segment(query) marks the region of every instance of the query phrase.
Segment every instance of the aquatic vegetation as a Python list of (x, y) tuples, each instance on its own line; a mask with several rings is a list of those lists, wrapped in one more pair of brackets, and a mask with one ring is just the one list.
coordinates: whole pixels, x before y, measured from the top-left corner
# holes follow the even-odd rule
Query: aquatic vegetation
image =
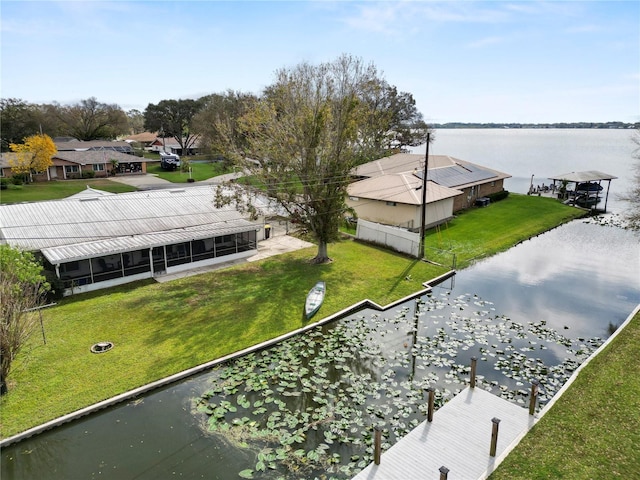
[(239, 358), (215, 370), (210, 388), (194, 401), (207, 432), (220, 437), (236, 448), (247, 449), (255, 453), (255, 463), (239, 473), (242, 478), (349, 478), (373, 460), (372, 439), (373, 427), (383, 428), (383, 451), (427, 418), (425, 389), (435, 387), (436, 409), (450, 399), (468, 383), (471, 356), (478, 358), (476, 385), (519, 404), (527, 402), (531, 380), (540, 381), (539, 400), (541, 405), (550, 399), (582, 361), (602, 343), (601, 339), (572, 339), (548, 327), (544, 321), (521, 323), (496, 313), (492, 303), (474, 295), (464, 294), (454, 298), (448, 293), (426, 295), (393, 312), (354, 315), (289, 339), (271, 348)]

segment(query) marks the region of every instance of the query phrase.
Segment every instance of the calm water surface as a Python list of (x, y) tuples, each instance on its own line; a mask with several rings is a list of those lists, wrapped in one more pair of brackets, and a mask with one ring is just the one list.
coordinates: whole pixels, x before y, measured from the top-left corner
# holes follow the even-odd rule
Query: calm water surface
[[(472, 354), (482, 356), (479, 368), (485, 387), (497, 394), (520, 378), (509, 371), (514, 367), (505, 358), (501, 368), (491, 367), (505, 345), (492, 345), (498, 337), (478, 333), (477, 326), (481, 323), (489, 328), (509, 320), (512, 324), (530, 328), (531, 324), (543, 325), (570, 340), (571, 348), (594, 339), (593, 349), (620, 324), (640, 301), (638, 236), (622, 229), (574, 221), (460, 272), (453, 281), (438, 286), (431, 295), (422, 299), (422, 307), (414, 301), (384, 314), (364, 311), (345, 320), (357, 325), (360, 318), (379, 317), (375, 321), (390, 338), (384, 346), (387, 361), (397, 360), (397, 388), (408, 382), (423, 386), (436, 377), (439, 391), (450, 389), (451, 396), (463, 383), (453, 375), (444, 374), (448, 367), (422, 367), (411, 362), (411, 346), (453, 345), (451, 330), (463, 331), (457, 344), (459, 361), (465, 364)], [(146, 396), (137, 401), (111, 408), (2, 450), (1, 479), (152, 479), (173, 477), (223, 479), (236, 479), (239, 472), (256, 466), (257, 449), (242, 448), (229, 436), (207, 434), (203, 428), (206, 418), (194, 411), (193, 400), (208, 390), (219, 373), (203, 374)], [(532, 336), (524, 337), (507, 345), (529, 347), (546, 369), (562, 364), (570, 354), (567, 345), (553, 341), (531, 343)], [(373, 363), (362, 362), (356, 366), (359, 374), (372, 374), (372, 382), (389, 375), (389, 364), (383, 365), (384, 374), (376, 373)], [(333, 447), (348, 463), (350, 455), (365, 459), (362, 445), (354, 449), (334, 443)], [(398, 311), (404, 311), (410, 326), (416, 320), (415, 336), (398, 318)], [(415, 408), (406, 421), (421, 421), (425, 416)], [(383, 394), (369, 409), (382, 408), (387, 400)], [(471, 331), (461, 326), (470, 319), (476, 319)], [(440, 332), (447, 341), (432, 343)], [(306, 448), (313, 448), (307, 444), (320, 440), (307, 437)], [(454, 358), (443, 350), (440, 359)], [(295, 399), (285, 399), (298, 409)], [(550, 391), (560, 387), (549, 382)], [(275, 474), (255, 478), (278, 478)], [(412, 315), (422, 308), (420, 316)], [(345, 474), (337, 478), (350, 478)]]
[[(620, 213), (626, 206), (615, 197), (629, 189), (633, 175), (633, 150), (638, 147), (632, 140), (636, 130), (620, 129), (441, 129), (435, 131), (435, 139), (430, 147), (430, 154), (448, 155), (501, 171), (513, 177), (505, 181), (505, 188), (516, 193), (527, 193), (534, 174), (533, 185), (550, 184), (549, 177), (571, 172), (596, 170), (619, 177), (611, 182), (608, 210)], [(411, 150), (415, 153), (425, 153), (424, 145)], [(604, 182), (605, 189), (608, 182)]]

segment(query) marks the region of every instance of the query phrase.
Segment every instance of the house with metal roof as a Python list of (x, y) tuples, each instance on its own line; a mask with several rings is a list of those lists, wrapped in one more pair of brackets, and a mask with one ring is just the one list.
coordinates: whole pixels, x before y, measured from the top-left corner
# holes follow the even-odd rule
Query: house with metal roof
[(96, 290), (139, 280), (248, 257), (256, 253), (258, 236), (262, 234), (261, 226), (245, 218), (232, 206), (216, 208), (214, 186), (206, 186), (134, 192), (114, 195), (96, 194), (89, 192), (62, 200), (0, 205), (0, 242), (41, 254), (46, 267), (63, 281), (66, 295)]
[[(358, 180), (347, 187), (347, 204), (355, 210), (359, 218), (388, 225), (403, 226), (410, 229), (417, 229), (421, 224), (422, 192), (425, 158), (419, 154), (400, 153), (358, 166), (351, 173)], [(456, 212), (474, 205), (477, 199), (502, 191), (504, 187), (504, 179), (511, 178), (508, 174), (446, 155), (429, 155), (426, 182), (426, 226), (442, 223)]]

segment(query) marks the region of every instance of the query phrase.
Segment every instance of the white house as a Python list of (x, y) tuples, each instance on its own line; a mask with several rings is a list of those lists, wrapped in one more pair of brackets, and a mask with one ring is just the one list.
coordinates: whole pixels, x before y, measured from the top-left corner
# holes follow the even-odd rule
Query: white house
[(257, 253), (257, 243), (263, 236), (262, 225), (248, 220), (232, 207), (217, 208), (214, 204), (214, 191), (212, 185), (192, 187), (144, 191), (111, 195), (95, 191), (61, 200), (0, 205), (0, 242), (41, 254), (45, 261), (45, 266), (64, 282), (65, 294), (86, 292), (138, 280), (247, 257)]

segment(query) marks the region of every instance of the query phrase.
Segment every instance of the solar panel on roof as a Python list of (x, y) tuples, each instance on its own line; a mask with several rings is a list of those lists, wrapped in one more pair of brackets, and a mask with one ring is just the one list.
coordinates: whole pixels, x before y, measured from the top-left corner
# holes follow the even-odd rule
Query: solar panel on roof
[[(495, 173), (470, 164), (464, 166), (457, 164), (452, 166), (430, 169), (428, 173), (428, 179), (442, 186), (453, 187), (464, 185), (481, 181), (496, 177)], [(418, 172), (418, 176), (422, 179), (422, 172)]]

